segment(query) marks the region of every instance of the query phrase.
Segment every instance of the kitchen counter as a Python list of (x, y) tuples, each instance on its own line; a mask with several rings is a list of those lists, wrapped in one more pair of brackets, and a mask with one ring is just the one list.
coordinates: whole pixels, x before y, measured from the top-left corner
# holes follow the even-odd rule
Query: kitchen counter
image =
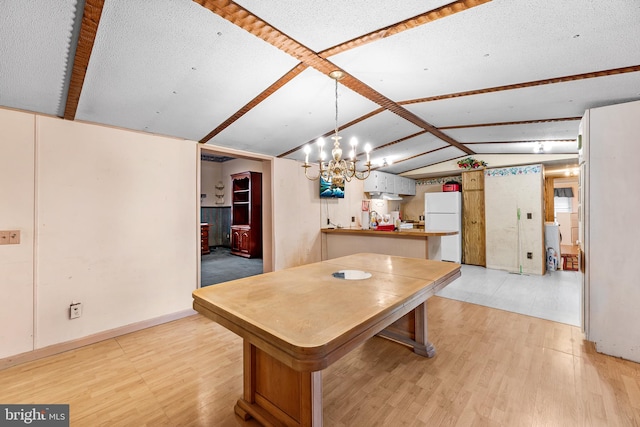
[(458, 234), (457, 231), (424, 230), (414, 229), (409, 229), (394, 231), (384, 231), (368, 229), (350, 228), (324, 228), (320, 231), (323, 233), (346, 234), (359, 235), (370, 235), (392, 237), (398, 237), (421, 238), (446, 236)]
[(458, 231), (438, 230), (425, 230), (412, 229), (393, 231), (365, 230), (354, 228), (321, 228), (322, 238), (322, 259), (326, 260), (359, 253), (370, 252), (386, 255), (390, 255), (424, 259), (441, 260), (440, 241), (441, 236), (457, 235)]

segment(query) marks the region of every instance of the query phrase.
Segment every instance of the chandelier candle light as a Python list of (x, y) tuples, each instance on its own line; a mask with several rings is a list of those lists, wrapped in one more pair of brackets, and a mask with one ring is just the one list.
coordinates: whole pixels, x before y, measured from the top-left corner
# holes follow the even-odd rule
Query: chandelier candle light
[(324, 138), (318, 138), (317, 143), (319, 151), (319, 175), (311, 178), (308, 174), (308, 170), (311, 166), (309, 163), (309, 155), (311, 148), (306, 144), (304, 148), (305, 156), (305, 162), (303, 166), (306, 177), (311, 180), (316, 180), (322, 177), (324, 181), (331, 183), (331, 185), (339, 187), (344, 186), (344, 181), (350, 181), (354, 177), (360, 180), (364, 180), (369, 176), (371, 167), (370, 156), (371, 147), (369, 143), (365, 145), (366, 161), (366, 170), (358, 172), (356, 168), (357, 164), (356, 154), (357, 140), (354, 136), (350, 141), (351, 149), (348, 160), (342, 159), (342, 151), (339, 140), (342, 138), (338, 135), (338, 80), (344, 77), (344, 72), (337, 70), (330, 73), (329, 76), (335, 80), (335, 128), (334, 135), (331, 137), (334, 141), (331, 153), (332, 158), (328, 162), (324, 162), (325, 154), (323, 150), (324, 144)]

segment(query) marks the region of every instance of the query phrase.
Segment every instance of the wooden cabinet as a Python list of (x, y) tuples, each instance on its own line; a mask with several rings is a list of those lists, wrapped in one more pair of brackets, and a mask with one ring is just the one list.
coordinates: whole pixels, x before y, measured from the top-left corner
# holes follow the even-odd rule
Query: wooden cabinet
[(255, 172), (245, 172), (232, 175), (232, 212), (231, 235), (231, 254), (247, 257), (262, 257), (262, 236), (261, 227), (262, 217), (261, 213), (262, 209), (262, 177), (261, 173)]
[(209, 225), (207, 224), (201, 224), (201, 254), (206, 254), (210, 253), (209, 244)]
[(475, 171), (463, 172), (462, 177), (463, 205), (462, 216), (462, 244), (463, 248), (462, 261), (465, 264), (469, 264), (482, 266), (486, 266), (485, 202), (484, 195), (484, 171)]
[(463, 191), (468, 190), (484, 190), (484, 170), (475, 170), (462, 173), (462, 187)]
[(249, 257), (253, 256), (250, 254), (251, 242), (251, 231), (250, 227), (246, 226), (231, 226), (231, 246), (232, 252), (238, 255)]

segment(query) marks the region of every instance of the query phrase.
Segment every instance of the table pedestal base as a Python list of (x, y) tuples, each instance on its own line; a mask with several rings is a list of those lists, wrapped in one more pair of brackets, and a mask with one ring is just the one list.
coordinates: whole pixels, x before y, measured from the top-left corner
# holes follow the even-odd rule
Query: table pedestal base
[[(322, 427), (322, 378), (321, 371), (297, 371), (281, 362), (245, 339), (243, 360), (244, 366), (244, 395), (235, 405), (235, 413), (245, 420), (253, 418), (264, 426), (309, 427)], [(436, 349), (427, 340), (427, 328), (426, 301), (416, 308), (377, 334), (413, 347), (415, 353), (427, 357), (433, 357)]]
[(322, 426), (322, 380), (321, 371), (310, 372), (304, 371), (296, 371), (245, 340), (244, 345), (244, 397), (238, 400), (234, 409), (237, 415), (246, 420), (252, 417), (265, 426)]

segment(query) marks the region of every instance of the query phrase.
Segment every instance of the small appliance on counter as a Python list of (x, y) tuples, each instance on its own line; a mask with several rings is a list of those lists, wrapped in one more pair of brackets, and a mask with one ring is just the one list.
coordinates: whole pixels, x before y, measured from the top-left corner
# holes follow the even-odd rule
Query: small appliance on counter
[(445, 192), (457, 192), (461, 191), (460, 188), (460, 183), (453, 181), (449, 181), (444, 184), (443, 185), (442, 191)]
[(381, 231), (394, 231), (395, 229), (395, 225), (391, 224), (379, 224), (376, 228), (376, 230)]

